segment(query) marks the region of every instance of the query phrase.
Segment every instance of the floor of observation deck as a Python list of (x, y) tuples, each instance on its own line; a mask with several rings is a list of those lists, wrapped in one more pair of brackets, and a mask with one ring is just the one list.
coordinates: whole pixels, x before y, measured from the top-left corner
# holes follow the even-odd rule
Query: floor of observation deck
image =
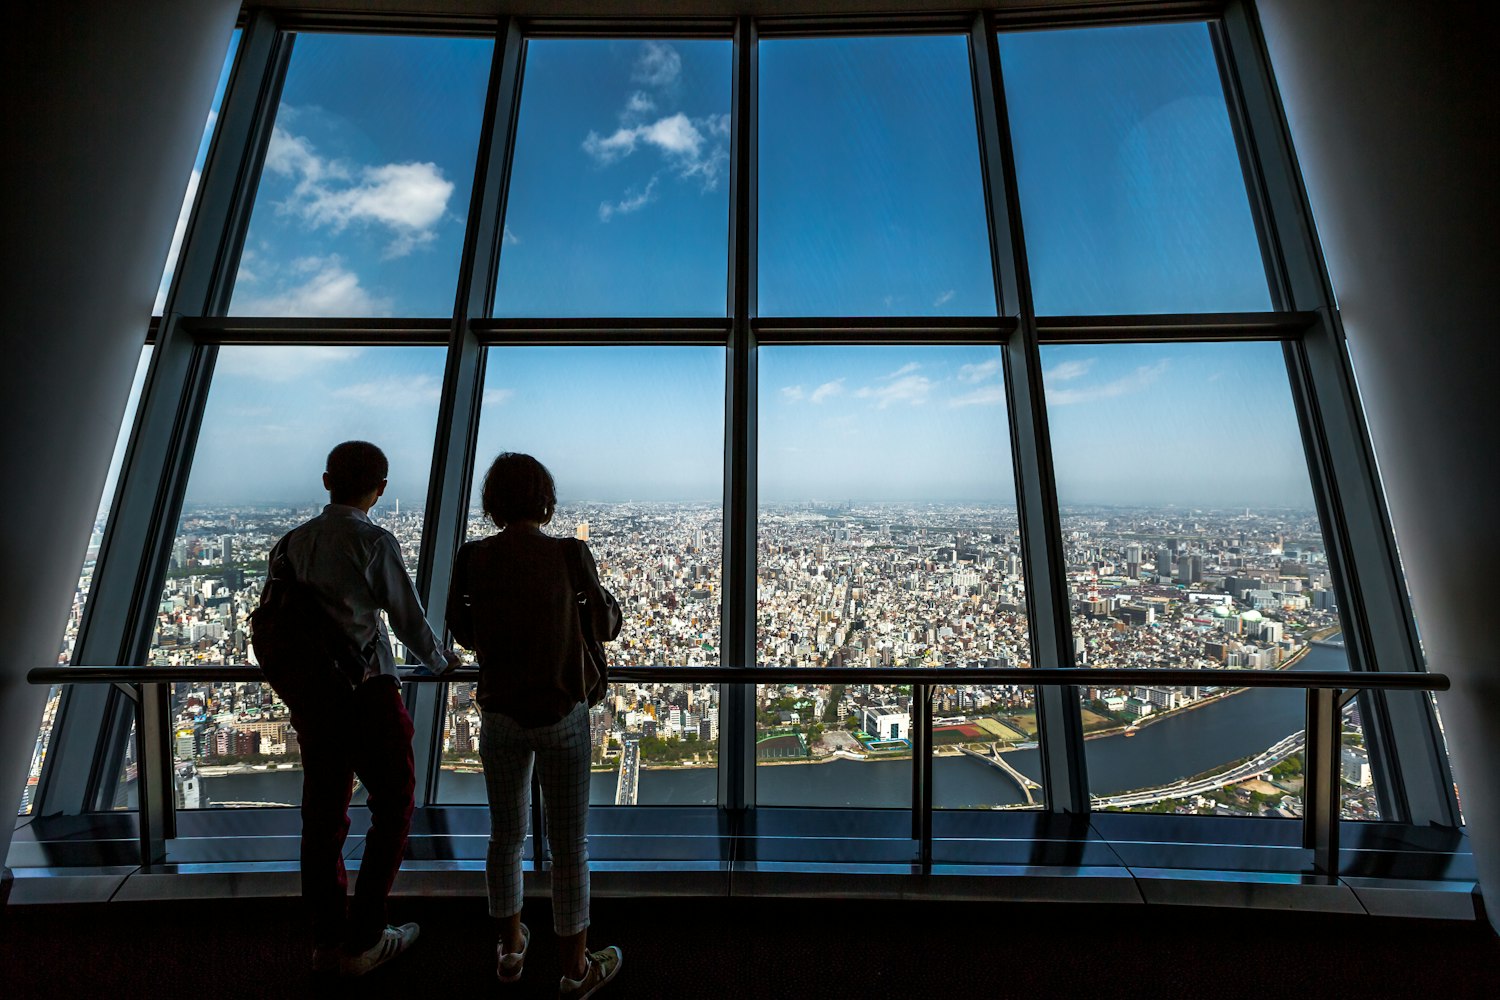
[[(626, 960), (619, 978), (600, 996), (618, 998), (951, 998), (956, 996), (1263, 997), (1270, 991), (1287, 996), (1489, 996), (1500, 961), (1500, 941), (1485, 923), (1158, 907), (811, 900), (633, 898), (596, 900), (592, 942), (621, 945)], [(0, 975), (11, 998), (87, 995), (147, 997), (192, 983), (210, 985), (215, 998), (326, 995), (338, 985), (312, 977), (296, 899), (220, 899), (207, 901), (9, 907), (0, 916)], [(392, 919), (420, 921), (423, 934), (413, 950), (368, 979), (372, 995), (500, 995), (494, 975), (494, 927), (481, 898), (396, 900)], [(546, 900), (528, 900), (526, 918), (534, 933), (524, 979), (503, 993), (516, 998), (555, 996), (558, 959)]]

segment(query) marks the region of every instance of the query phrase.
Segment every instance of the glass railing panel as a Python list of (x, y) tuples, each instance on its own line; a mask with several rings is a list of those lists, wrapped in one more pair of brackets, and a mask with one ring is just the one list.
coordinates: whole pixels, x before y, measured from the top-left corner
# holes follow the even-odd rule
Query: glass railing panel
[(783, 684), (755, 687), (755, 721), (756, 801), (759, 806), (910, 808), (912, 803), (913, 721), (915, 717), (910, 686)]
[(1045, 804), (1040, 751), (1035, 687), (1019, 685), (959, 686), (939, 685), (933, 691), (933, 804), (935, 809), (1007, 809), (1042, 808)]

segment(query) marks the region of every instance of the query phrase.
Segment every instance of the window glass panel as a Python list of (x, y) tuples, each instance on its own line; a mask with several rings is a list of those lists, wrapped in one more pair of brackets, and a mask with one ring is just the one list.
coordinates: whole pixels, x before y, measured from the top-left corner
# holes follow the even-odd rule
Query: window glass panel
[(201, 174), (241, 37), (241, 30), (235, 29), (214, 93), (211, 106), (172, 237), (167, 260), (157, 292), (152, 314), (160, 315), (163, 310), (168, 289), (175, 270), (186, 228), (195, 202)]
[[(999, 347), (766, 347), (759, 351), (758, 663), (781, 666), (1016, 666), (1030, 663), (1026, 601)], [(793, 744), (811, 760), (878, 761), (895, 750), (880, 743), (892, 725), (909, 738), (910, 722), (882, 710), (884, 691), (787, 686), (760, 688), (758, 760), (769, 763)], [(824, 731), (809, 737), (807, 700)], [(778, 798), (781, 805), (801, 800), (789, 791)], [(787, 781), (796, 771), (765, 780)], [(849, 711), (829, 709), (843, 699)]]
[(230, 309), (232, 315), (369, 317), (451, 315), (493, 46), (489, 39), (299, 34), (296, 41), (262, 174)]
[(732, 43), (718, 40), (541, 40), (529, 41), (498, 276), (496, 312), (504, 316), (724, 316), (726, 308)]
[[(484, 537), (496, 529), (480, 512), (479, 495), (488, 465), (502, 451), (528, 452), (548, 467), (555, 481), (559, 505), (546, 533), (587, 540), (604, 584), (622, 605), (623, 621), (620, 637), (605, 647), (611, 664), (641, 666), (718, 665), (721, 598), (724, 350), (699, 347), (496, 347), (488, 351), (468, 537)], [(591, 715), (598, 746), (594, 782), (595, 803), (613, 803), (622, 760), (638, 760), (640, 772), (622, 804), (679, 804), (717, 801), (717, 685), (617, 685)], [(477, 733), (483, 719), (474, 703), (472, 681), (449, 688), (443, 770), (442, 800), (469, 801), (484, 794), (477, 775)], [(454, 738), (467, 726), (469, 739)]]
[[(59, 649), (57, 662), (61, 665), (71, 662), (92, 583), (92, 574), (109, 516), (117, 479), (134, 421), (152, 350), (148, 344), (143, 348), (137, 365), (100, 500), (97, 515), (88, 540), (77, 588)], [(52, 685), (49, 689), (42, 715), (18, 814), (25, 815), (30, 813), (45, 758), (62, 693), (62, 686)]]
[[(328, 500), (320, 482), (328, 451), (340, 441), (363, 438), (379, 445), (390, 460), (389, 485), (369, 516), (393, 532), (400, 543), (409, 573), (416, 572), (445, 351), (429, 347), (235, 347), (220, 348), (152, 637), (148, 662), (167, 665), (254, 663), (247, 641), (248, 615), (260, 598), (269, 549), (285, 532), (318, 513)], [(296, 805), (300, 800), (299, 751), (286, 709), (267, 685), (187, 681), (173, 685), (171, 706), (179, 808), (238, 805)], [(399, 663), (405, 649), (392, 637)]]
[(1030, 662), (1025, 591), (999, 347), (770, 347), (760, 349), (758, 662), (786, 666), (1015, 666)]
[[(1044, 346), (1042, 357), (1060, 506), (1075, 655), (1081, 666), (1348, 669), (1331, 571), (1312, 492), (1281, 345), (1274, 343)], [(1300, 815), (1303, 695), (1291, 690), (1088, 686), (1081, 687), (1091, 794), (1103, 799), (1095, 807), (1241, 815)]]
[(933, 805), (940, 809), (997, 809), (1042, 808), (1044, 804), (1035, 687), (1016, 685), (993, 685), (984, 687), (939, 686), (933, 693)]
[(760, 315), (984, 315), (996, 311), (966, 40), (955, 36), (770, 39), (759, 46), (758, 310)]
[(760, 806), (911, 808), (913, 710), (910, 686), (785, 684), (756, 686), (756, 799)]
[(1266, 278), (1208, 27), (1200, 23), (1021, 32), (999, 37), (1035, 308), (1042, 315), (1261, 310), (1271, 308)]

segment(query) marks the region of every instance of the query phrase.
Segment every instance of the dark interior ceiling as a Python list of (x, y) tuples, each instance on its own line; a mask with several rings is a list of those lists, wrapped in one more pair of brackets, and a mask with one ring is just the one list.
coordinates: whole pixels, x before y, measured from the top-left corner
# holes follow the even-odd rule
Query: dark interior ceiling
[(740, 15), (778, 16), (936, 12), (989, 8), (1014, 13), (1074, 11), (1084, 16), (1107, 16), (1112, 12), (1154, 10), (1166, 13), (1184, 9), (1202, 10), (1209, 3), (1154, 0), (974, 0), (968, 3), (952, 0), (259, 0), (245, 6), (340, 12), (395, 14), (481, 16), (512, 15), (535, 17), (675, 17)]

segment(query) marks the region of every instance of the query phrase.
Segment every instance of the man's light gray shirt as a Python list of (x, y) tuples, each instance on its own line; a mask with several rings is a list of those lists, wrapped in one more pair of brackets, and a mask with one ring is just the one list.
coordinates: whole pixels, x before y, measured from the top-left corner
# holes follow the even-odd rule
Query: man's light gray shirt
[(435, 672), (444, 672), (448, 664), (439, 640), (430, 628), (402, 558), (399, 542), (389, 531), (371, 522), (364, 511), (352, 506), (329, 503), (322, 513), (289, 532), (272, 549), (271, 560), (284, 549), (298, 578), (313, 588), (330, 617), (363, 649), (375, 638), (375, 673), (398, 675), (389, 638), (379, 612), (386, 611), (392, 629), (413, 655)]

